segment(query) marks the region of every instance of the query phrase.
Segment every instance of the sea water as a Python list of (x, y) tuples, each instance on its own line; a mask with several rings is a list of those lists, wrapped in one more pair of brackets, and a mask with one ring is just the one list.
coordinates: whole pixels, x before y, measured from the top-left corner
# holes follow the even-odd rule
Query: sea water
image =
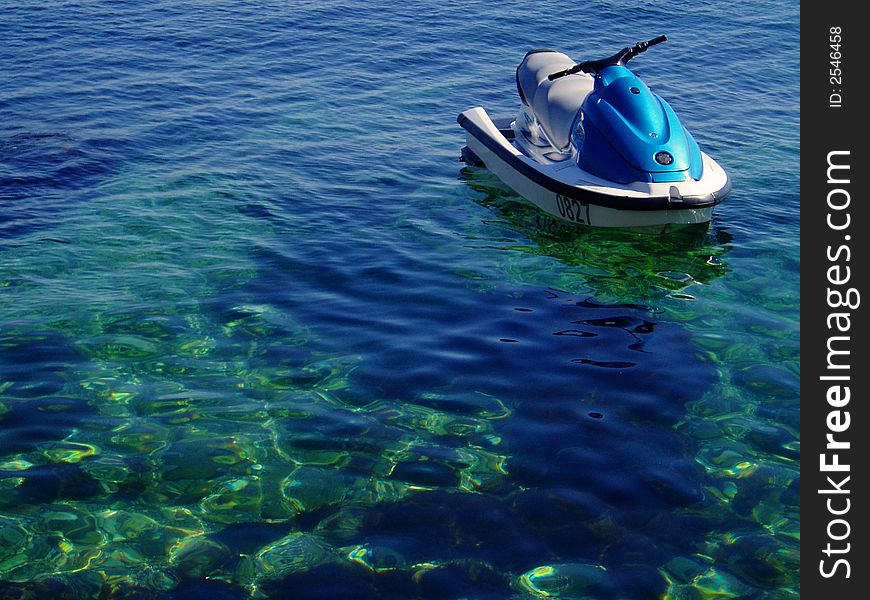
[[(0, 18), (0, 589), (1, 597), (338, 598), (797, 598), (799, 558), (798, 7), (790, 2), (481, 2), (211, 1), (58, 1), (5, 3)], [(459, 112), (480, 104), (499, 117), (518, 110), (513, 71), (527, 49), (549, 47), (588, 60), (663, 33), (670, 37), (631, 64), (650, 87), (669, 101), (703, 148), (728, 169), (735, 189), (709, 224), (662, 235), (576, 227), (555, 222), (504, 187), (490, 173), (458, 162), (465, 135), (454, 120)]]

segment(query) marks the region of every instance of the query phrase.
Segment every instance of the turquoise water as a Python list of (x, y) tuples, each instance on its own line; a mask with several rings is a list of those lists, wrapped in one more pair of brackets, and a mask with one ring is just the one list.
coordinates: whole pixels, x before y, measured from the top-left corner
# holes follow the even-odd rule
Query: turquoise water
[[(0, 597), (339, 598), (789, 598), (798, 597), (799, 481), (798, 12), (791, 2), (534, 3), (162, 2), (39, 2), (3, 6), (0, 31), (0, 357)], [(703, 148), (730, 170), (735, 190), (708, 225), (662, 236), (561, 226), (518, 198), (488, 173), (457, 161), (465, 138), (455, 114), (477, 104), (507, 116), (518, 108), (512, 70), (529, 48), (554, 47), (583, 60), (661, 33), (671, 38), (631, 64), (648, 85), (671, 103)]]

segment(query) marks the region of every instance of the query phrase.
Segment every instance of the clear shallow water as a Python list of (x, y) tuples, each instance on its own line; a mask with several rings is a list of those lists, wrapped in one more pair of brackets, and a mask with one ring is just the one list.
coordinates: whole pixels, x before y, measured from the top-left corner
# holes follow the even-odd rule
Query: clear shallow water
[[(0, 521), (0, 589), (4, 596), (285, 597), (796, 598), (798, 587), (798, 15), (790, 3), (709, 3), (467, 4), (306, 2), (54, 3), (3, 8), (0, 97)], [(492, 176), (457, 162), (464, 134), (454, 122), (458, 111), (478, 104), (508, 115), (516, 109), (513, 70), (527, 48), (549, 46), (592, 58), (661, 32), (672, 38), (632, 64), (651, 87), (669, 100), (705, 149), (729, 168), (736, 189), (708, 226), (663, 237), (559, 227), (500, 186)]]

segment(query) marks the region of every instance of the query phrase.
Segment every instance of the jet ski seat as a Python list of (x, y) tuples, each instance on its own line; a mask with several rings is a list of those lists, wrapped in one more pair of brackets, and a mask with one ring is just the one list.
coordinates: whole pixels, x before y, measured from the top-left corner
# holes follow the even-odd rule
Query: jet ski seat
[(575, 120), (586, 97), (593, 89), (593, 78), (586, 74), (569, 75), (552, 81), (548, 80), (548, 75), (575, 66), (575, 62), (565, 54), (551, 50), (540, 49), (528, 52), (517, 68), (516, 77), (518, 92), (524, 103), (529, 106), (549, 139), (560, 150), (568, 149)]

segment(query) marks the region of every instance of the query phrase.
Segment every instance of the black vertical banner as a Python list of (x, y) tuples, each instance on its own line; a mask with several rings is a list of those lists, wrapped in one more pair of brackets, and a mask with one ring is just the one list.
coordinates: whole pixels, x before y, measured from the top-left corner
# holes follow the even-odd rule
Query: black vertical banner
[(870, 509), (870, 472), (866, 467), (870, 446), (870, 413), (867, 409), (870, 366), (861, 347), (866, 343), (870, 290), (867, 284), (870, 256), (866, 250), (870, 219), (866, 187), (870, 181), (870, 165), (867, 160), (868, 130), (866, 112), (870, 109), (860, 81), (867, 77), (866, 22), (859, 14), (861, 3), (813, 0), (801, 4), (801, 472), (801, 595), (809, 599), (826, 598), (849, 600), (867, 597), (866, 582), (869, 574), (867, 514)]

